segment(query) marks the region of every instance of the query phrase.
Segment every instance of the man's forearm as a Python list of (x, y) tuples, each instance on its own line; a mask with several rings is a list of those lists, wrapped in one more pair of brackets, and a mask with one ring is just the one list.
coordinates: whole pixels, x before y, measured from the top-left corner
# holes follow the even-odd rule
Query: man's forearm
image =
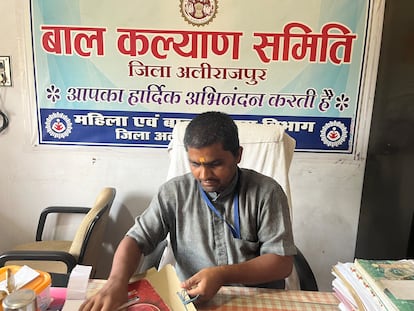
[(128, 282), (130, 278), (135, 272), (138, 266), (142, 253), (135, 240), (127, 236), (126, 235), (120, 243), (115, 253), (109, 278), (109, 280), (117, 280), (123, 282)]
[(240, 264), (228, 265), (217, 267), (222, 275), (225, 284), (242, 284), (251, 285), (265, 283), (286, 278), (291, 273), (293, 266), (293, 256), (280, 256), (272, 254), (265, 254)]
[(287, 277), (291, 273), (293, 265), (293, 256), (280, 256), (272, 254), (265, 254), (242, 263), (229, 265), (211, 267), (203, 269), (188, 279), (184, 281), (181, 285), (187, 292), (190, 296), (199, 296), (198, 301), (202, 302), (211, 299), (223, 285), (238, 284), (253, 285), (266, 283)]

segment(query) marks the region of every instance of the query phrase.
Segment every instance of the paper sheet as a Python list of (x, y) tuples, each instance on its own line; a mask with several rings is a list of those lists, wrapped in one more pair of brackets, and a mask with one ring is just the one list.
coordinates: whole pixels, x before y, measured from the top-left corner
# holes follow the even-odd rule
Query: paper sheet
[(89, 278), (92, 268), (93, 267), (87, 266), (77, 265), (71, 272), (67, 288), (66, 299), (65, 303), (63, 307), (62, 311), (77, 311), (85, 299), (87, 291)]
[[(13, 274), (14, 282), (16, 290), (19, 289), (36, 278), (39, 274), (37, 271), (25, 265), (24, 264), (17, 272)], [(4, 290), (8, 287), (7, 286), (6, 280), (3, 280), (0, 284), (0, 290)]]

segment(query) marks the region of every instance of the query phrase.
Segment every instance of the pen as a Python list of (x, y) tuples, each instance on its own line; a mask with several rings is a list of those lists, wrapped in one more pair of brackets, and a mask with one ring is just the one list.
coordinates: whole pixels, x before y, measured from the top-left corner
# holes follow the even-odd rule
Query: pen
[(133, 305), (139, 301), (139, 297), (137, 296), (135, 297), (134, 297), (130, 299), (126, 302), (117, 308), (117, 311), (120, 310), (124, 309), (132, 305)]

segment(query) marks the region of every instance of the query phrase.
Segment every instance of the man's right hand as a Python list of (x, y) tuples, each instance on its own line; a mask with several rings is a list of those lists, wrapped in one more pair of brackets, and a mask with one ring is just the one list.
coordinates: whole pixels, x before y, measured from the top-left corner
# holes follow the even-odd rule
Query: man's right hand
[(128, 285), (121, 282), (108, 280), (108, 281), (102, 289), (93, 296), (87, 299), (81, 306), (79, 310), (82, 311), (112, 311), (117, 310), (117, 308), (127, 301), (128, 295)]
[(136, 270), (141, 256), (141, 252), (135, 240), (130, 237), (126, 236), (120, 243), (115, 253), (110, 276), (102, 289), (95, 295), (87, 299), (80, 308), (80, 311), (111, 311), (118, 310), (116, 309), (128, 300), (128, 284), (130, 278)]

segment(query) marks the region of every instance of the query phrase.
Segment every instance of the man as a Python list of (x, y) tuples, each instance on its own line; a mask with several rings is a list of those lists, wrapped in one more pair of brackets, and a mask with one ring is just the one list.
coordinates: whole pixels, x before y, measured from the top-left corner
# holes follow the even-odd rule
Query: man
[(95, 296), (84, 303), (81, 310), (113, 310), (126, 301), (128, 280), (136, 270), (141, 254), (149, 254), (170, 232), (171, 244), (175, 255), (177, 273), (183, 282), (182, 286), (190, 296), (198, 296), (197, 303), (209, 300), (214, 296), (221, 286), (228, 284), (255, 285), (283, 279), (291, 273), (294, 255), (296, 251), (293, 241), (287, 198), (279, 184), (273, 179), (248, 169), (242, 169), (238, 167), (242, 154), (242, 148), (239, 144), (237, 126), (228, 115), (218, 112), (206, 112), (193, 119), (186, 128), (184, 143), (192, 172), (182, 176), (174, 178), (162, 185), (146, 211), (136, 218), (134, 226), (129, 230), (116, 251), (110, 275), (104, 288)]

